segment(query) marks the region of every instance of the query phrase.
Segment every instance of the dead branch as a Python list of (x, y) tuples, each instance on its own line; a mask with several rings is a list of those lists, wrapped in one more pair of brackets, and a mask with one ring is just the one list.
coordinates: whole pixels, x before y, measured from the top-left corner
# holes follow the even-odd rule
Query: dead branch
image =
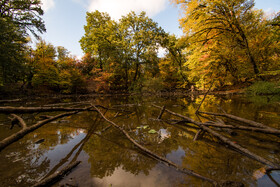
[(8, 114), (13, 113), (27, 113), (44, 112), (61, 111), (82, 111), (89, 110), (88, 107), (84, 108), (73, 108), (55, 107), (12, 107), (8, 106), (10, 107), (0, 107), (0, 113), (4, 113)]
[(157, 119), (161, 119), (165, 109), (165, 106), (163, 106), (161, 111), (160, 112), (160, 113)]
[(141, 145), (139, 144), (133, 139), (131, 137), (124, 129), (113, 122), (109, 120), (103, 115), (99, 109), (94, 106), (94, 107), (99, 114), (103, 117), (103, 119), (111, 124), (125, 135), (134, 145), (144, 152), (150, 157), (165, 163), (166, 164), (175, 168), (184, 173), (201, 179), (212, 183), (216, 185), (217, 183), (215, 180), (202, 176), (194, 172), (194, 171), (183, 168), (182, 168), (176, 164), (167, 159), (160, 156), (147, 149)]
[(15, 114), (10, 114), (15, 118), (13, 119), (17, 119), (17, 121), (18, 121), (20, 125), (23, 129), (27, 127), (26, 123), (25, 122), (22, 118)]
[[(277, 168), (280, 166), (277, 164), (275, 164), (270, 161), (255, 154), (246, 149), (239, 145), (233, 142), (226, 137), (218, 133), (206, 126), (205, 125), (204, 123), (198, 122), (190, 118), (185, 116), (171, 111), (167, 109), (164, 110), (167, 112), (168, 112), (173, 115), (179, 117), (183, 119), (185, 119), (198, 126), (203, 130), (214, 136), (226, 144), (228, 144), (229, 145), (237, 150), (250, 158), (251, 158), (266, 165), (270, 166), (273, 168)], [(153, 106), (157, 108), (161, 108), (160, 106), (154, 105)]]
[(196, 114), (200, 113), (199, 112), (199, 110), (207, 95), (211, 89), (214, 83), (214, 81), (213, 81), (208, 90), (204, 95), (203, 99), (202, 100), (195, 113)]
[[(57, 115), (51, 118), (44, 120), (33, 125), (32, 126), (23, 128), (19, 131), (6, 138), (0, 142), (0, 152), (6, 147), (14, 142), (15, 142), (22, 138), (27, 134), (50, 122), (63, 117), (72, 115), (77, 113), (80, 111), (73, 111), (75, 112), (70, 112)], [(22, 118), (21, 120), (23, 121)]]
[(223, 113), (217, 113), (207, 112), (203, 112), (199, 111), (199, 113), (210, 115), (217, 116), (225, 117), (233, 120), (245, 123), (252, 126), (266, 129), (274, 130), (276, 132), (280, 133), (280, 130), (267, 126), (261, 123), (250, 120), (236, 116), (232, 115), (233, 114)]
[(202, 131), (202, 129), (199, 129), (195, 136), (194, 135), (193, 141), (196, 141), (201, 133), (205, 131)]
[(70, 164), (65, 167), (60, 171), (55, 173), (52, 175), (51, 175), (38, 183), (32, 186), (35, 187), (40, 187), (49, 186), (57, 182), (66, 175), (74, 168), (81, 163), (81, 161), (77, 161), (75, 162)]

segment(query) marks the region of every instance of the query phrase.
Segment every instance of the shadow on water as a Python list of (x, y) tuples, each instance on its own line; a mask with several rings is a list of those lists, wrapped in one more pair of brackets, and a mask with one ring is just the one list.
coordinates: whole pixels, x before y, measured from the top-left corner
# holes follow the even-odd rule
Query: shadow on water
[[(117, 130), (111, 127), (94, 112), (83, 112), (78, 114), (46, 125), (29, 134), (24, 138), (8, 147), (0, 153), (0, 186), (29, 186), (61, 169), (72, 161), (81, 160), (81, 164), (55, 186), (67, 185), (72, 186), (185, 186), (209, 186), (210, 184), (201, 180), (181, 173), (148, 157), (134, 146)], [(107, 106), (114, 109), (106, 112), (106, 117), (123, 127), (139, 143), (145, 147), (185, 168), (190, 169), (202, 175), (219, 181), (228, 180), (244, 182), (245, 186), (279, 186), (280, 180), (280, 171), (274, 171), (268, 174), (262, 172), (263, 165), (238, 153), (217, 141), (214, 137), (206, 134), (197, 141), (192, 141), (198, 129), (193, 126), (184, 126), (177, 124), (167, 123), (151, 120), (157, 117), (160, 111), (151, 106), (153, 103), (167, 108), (173, 111), (190, 117), (196, 120), (208, 121), (204, 118), (198, 119), (195, 112), (203, 97), (157, 97), (125, 96), (123, 97), (106, 97), (90, 98), (92, 103)], [(235, 115), (260, 122), (279, 129), (280, 113), (280, 99), (263, 97), (259, 98), (247, 98), (243, 96), (224, 96), (220, 97), (209, 95), (201, 106), (201, 111), (220, 112), (216, 105), (220, 105), (227, 112)], [(280, 163), (280, 141), (279, 137), (250, 132), (236, 131), (237, 135), (230, 138), (234, 141), (255, 153), (276, 163)], [(80, 102), (81, 98), (44, 100), (29, 101), (14, 105), (36, 106), (59, 103)], [(19, 130), (17, 128), (10, 130), (8, 124), (8, 116), (0, 114), (0, 140)], [(26, 115), (22, 116), (29, 125), (38, 120), (41, 114)], [(163, 120), (177, 119), (164, 112)], [(227, 132), (220, 132), (227, 136)], [(50, 115), (56, 113), (44, 113)]]

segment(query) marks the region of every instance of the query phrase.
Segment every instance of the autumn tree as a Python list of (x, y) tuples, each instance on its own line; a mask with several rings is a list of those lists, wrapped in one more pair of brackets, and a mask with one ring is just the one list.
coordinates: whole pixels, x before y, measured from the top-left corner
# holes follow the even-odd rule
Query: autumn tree
[[(200, 85), (204, 84), (206, 80), (215, 78), (219, 79), (220, 84), (225, 84), (222, 82), (238, 82), (258, 77), (262, 71), (267, 68), (264, 63), (268, 64), (270, 62), (259, 57), (260, 52), (268, 57), (269, 53), (263, 49), (267, 47), (270, 40), (270, 33), (264, 26), (265, 19), (262, 12), (254, 9), (254, 1), (244, 0), (232, 1), (234, 0), (206, 0), (202, 1), (198, 0), (175, 0), (174, 2), (180, 5), (185, 14), (180, 20), (185, 36), (190, 43), (190, 47), (187, 49), (191, 54), (186, 64), (192, 72), (192, 78), (200, 81)], [(267, 42), (261, 42), (258, 40), (265, 36)], [(221, 79), (231, 76), (225, 81)], [(271, 47), (267, 50), (271, 51)], [(259, 46), (256, 47), (257, 42)], [(202, 75), (197, 74), (202, 73)]]

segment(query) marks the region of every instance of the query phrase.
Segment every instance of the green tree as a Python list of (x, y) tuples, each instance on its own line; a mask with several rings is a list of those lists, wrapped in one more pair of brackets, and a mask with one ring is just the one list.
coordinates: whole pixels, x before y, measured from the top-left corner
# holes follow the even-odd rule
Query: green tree
[(4, 0), (0, 2), (0, 40), (1, 38), (0, 47), (0, 77), (0, 86), (10, 82), (15, 82), (23, 79), (24, 75), (23, 69), (24, 71), (25, 55), (26, 47), (28, 31), (37, 37), (36, 32), (42, 33), (46, 31), (43, 21), (41, 17), (43, 15), (43, 11), (41, 8), (41, 2), (38, 0)]
[(156, 51), (159, 45), (159, 34), (164, 31), (158, 27), (156, 23), (146, 16), (147, 15), (143, 12), (137, 16), (133, 11), (127, 15), (122, 17), (118, 22), (111, 20), (110, 16), (106, 13), (101, 13), (97, 11), (91, 13), (87, 13), (87, 24), (85, 27), (85, 34), (80, 41), (83, 51), (93, 56), (98, 62), (98, 66), (95, 66), (95, 70), (99, 68), (101, 72), (105, 70), (105, 73), (98, 73), (101, 79), (105, 78), (107, 83), (111, 89), (116, 89), (118, 90), (123, 89), (127, 90), (129, 87), (133, 87), (140, 82), (141, 73), (147, 71), (151, 71), (153, 65), (157, 64), (158, 59), (157, 58)]

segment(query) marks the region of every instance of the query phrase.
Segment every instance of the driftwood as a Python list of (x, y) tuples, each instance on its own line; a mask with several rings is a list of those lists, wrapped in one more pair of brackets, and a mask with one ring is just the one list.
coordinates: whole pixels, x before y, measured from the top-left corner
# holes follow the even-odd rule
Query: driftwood
[(165, 163), (170, 166), (171, 166), (184, 173), (201, 179), (212, 183), (212, 184), (216, 185), (217, 183), (215, 180), (202, 176), (198, 174), (193, 171), (183, 168), (182, 168), (176, 164), (167, 159), (160, 156), (147, 149), (135, 141), (124, 129), (113, 122), (107, 119), (102, 113), (99, 109), (94, 106), (96, 110), (103, 118), (103, 119), (111, 124), (125, 135), (132, 143), (142, 151), (146, 153), (149, 156), (155, 159)]
[(0, 107), (0, 113), (10, 114), (11, 113), (27, 113), (44, 112), (61, 111), (80, 111), (85, 111), (90, 109), (88, 107), (84, 108), (74, 108), (66, 107), (68, 108), (62, 107)]
[[(241, 146), (236, 143), (232, 142), (231, 140), (224, 136), (218, 133), (205, 125), (204, 123), (198, 122), (190, 118), (185, 116), (171, 111), (167, 109), (165, 109), (165, 111), (175, 116), (179, 117), (192, 123), (198, 126), (203, 130), (214, 136), (224, 143), (229, 145), (243, 154), (257, 161), (269, 166), (273, 168), (278, 168), (279, 166), (279, 165), (274, 163), (251, 152), (245, 148)], [(160, 106), (154, 105), (153, 106), (157, 108), (161, 108)]]
[(74, 168), (81, 163), (81, 161), (77, 161), (75, 162), (70, 164), (63, 168), (61, 171), (57, 172), (52, 175), (51, 175), (38, 183), (32, 186), (35, 187), (44, 187), (49, 186), (57, 182), (66, 175)]
[[(18, 115), (17, 117), (21, 122), (23, 126), (23, 128), (19, 131), (6, 138), (0, 142), (0, 152), (6, 147), (16, 141), (17, 141), (22, 138), (27, 134), (50, 122), (63, 117), (72, 115), (78, 113), (78, 111), (73, 111), (75, 112), (70, 112), (57, 115), (51, 118), (44, 120), (33, 125), (29, 127), (26, 127), (26, 125), (22, 118), (21, 119)], [(15, 114), (14, 116), (16, 116)]]

